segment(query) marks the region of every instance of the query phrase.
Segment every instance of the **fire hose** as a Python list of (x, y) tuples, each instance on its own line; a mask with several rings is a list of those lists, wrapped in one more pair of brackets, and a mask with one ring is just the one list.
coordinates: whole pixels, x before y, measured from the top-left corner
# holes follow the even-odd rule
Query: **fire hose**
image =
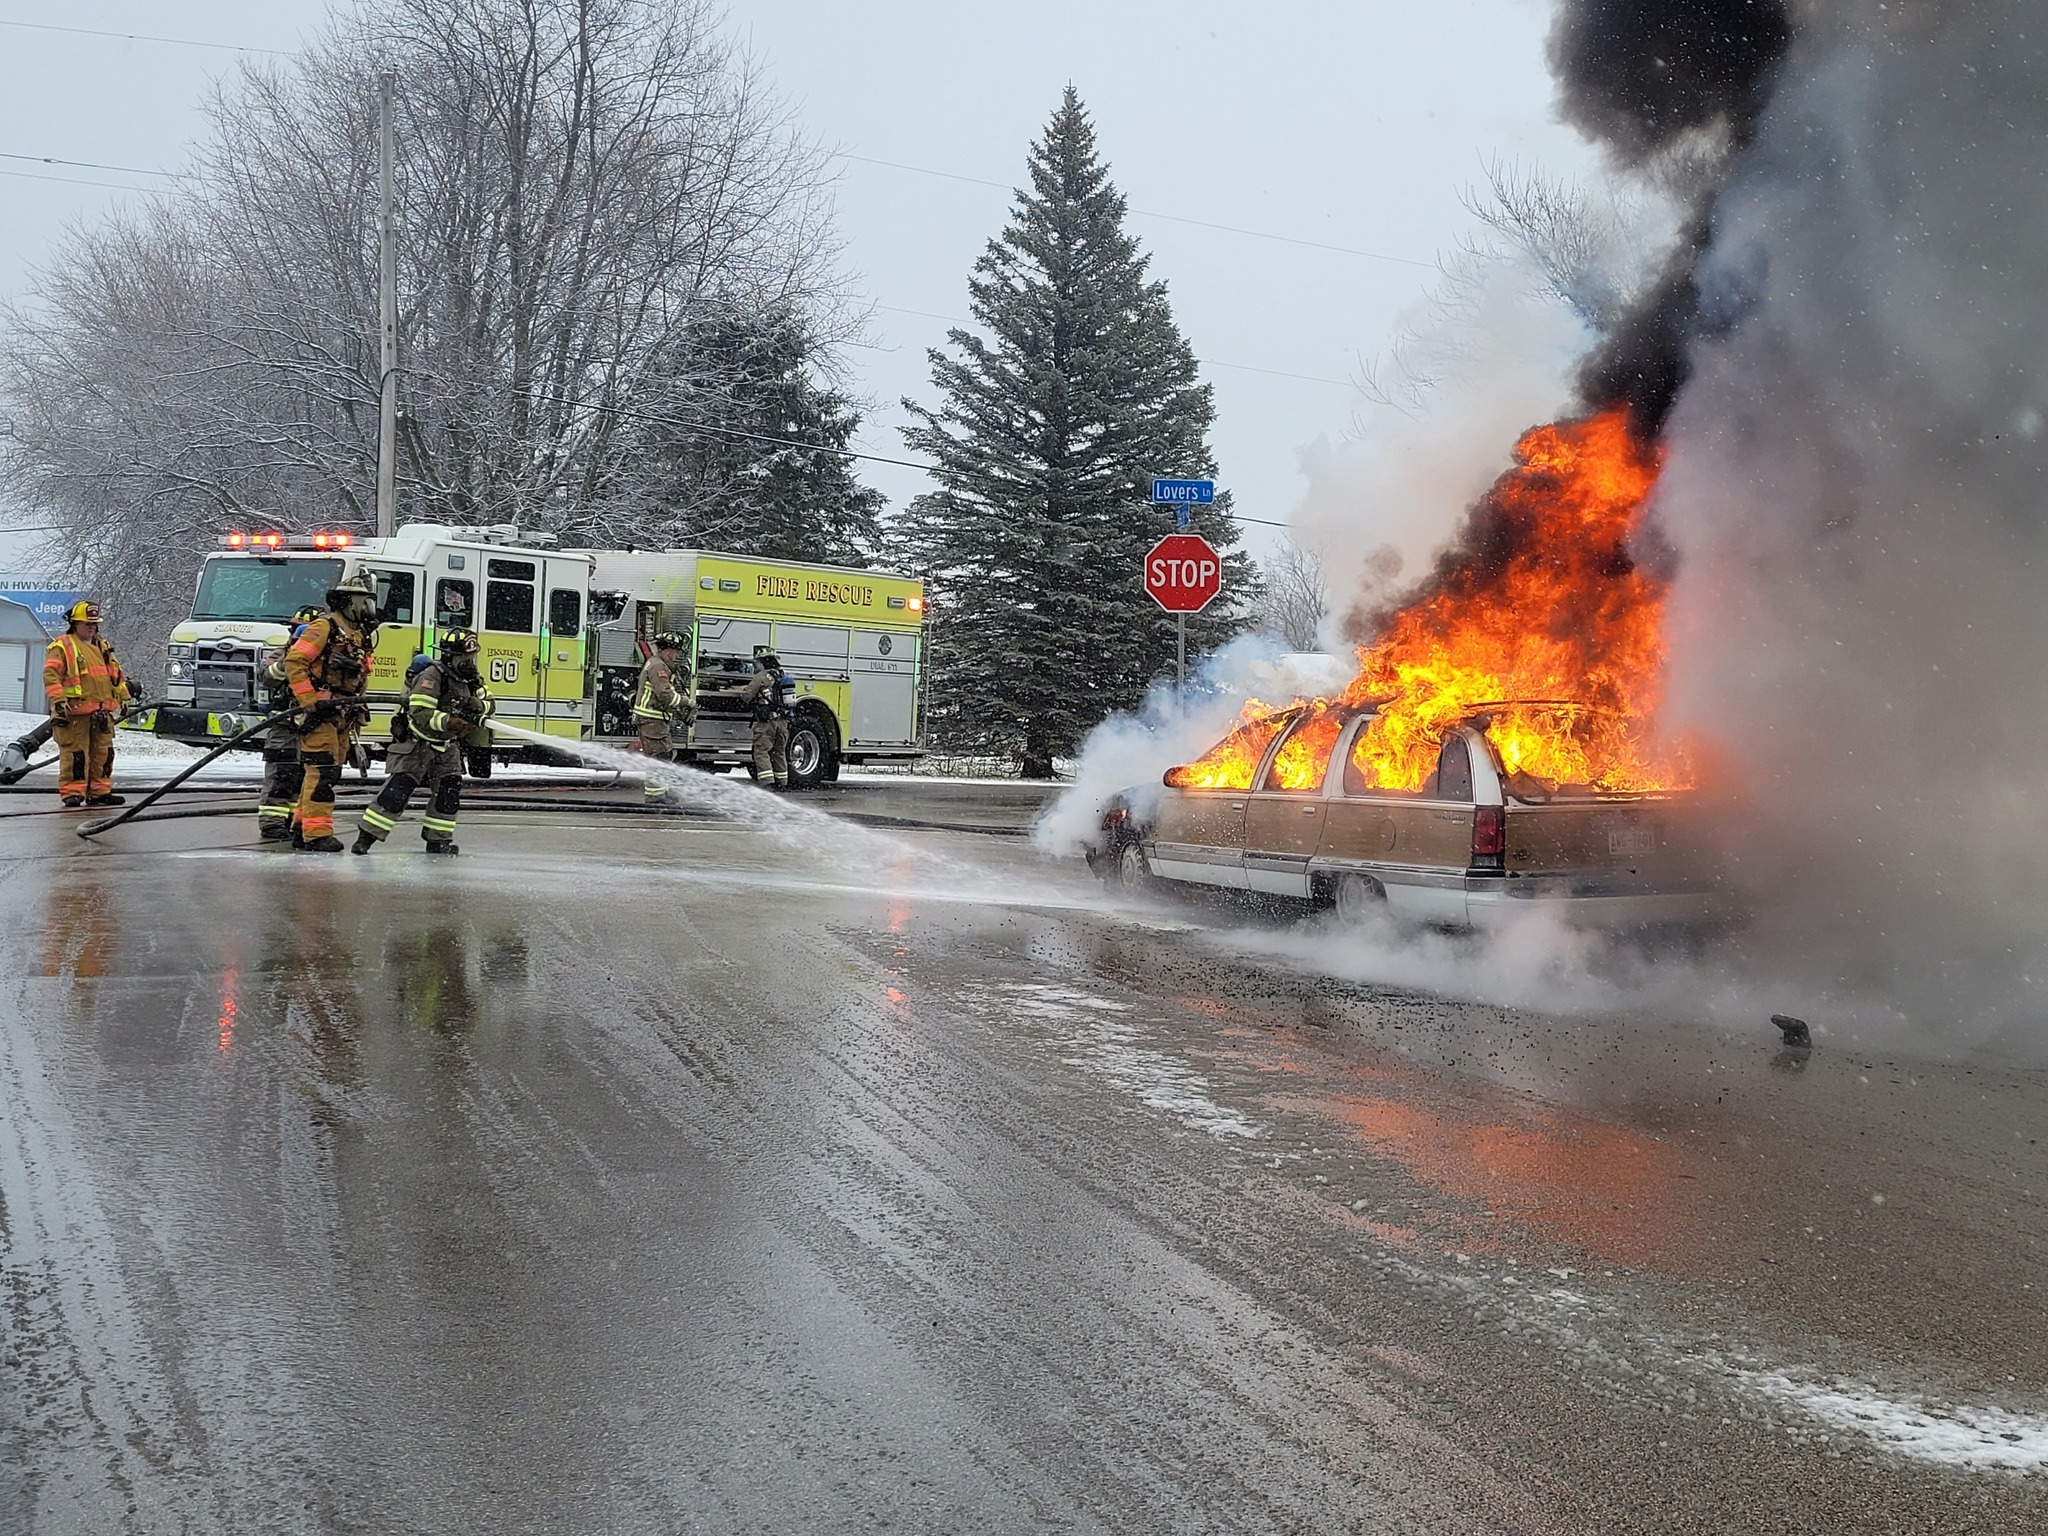
[(235, 747), (284, 720), (295, 719), (320, 705), (298, 707), (264, 716), (187, 766), (177, 774), (116, 816), (87, 824), (77, 829), (81, 838), (90, 839), (131, 819), (204, 767)]
[[(27, 775), (57, 761), (56, 755), (33, 762), (28, 760), (52, 738), (56, 721), (48, 718), (0, 751), (0, 786), (12, 785)], [(124, 708), (116, 717), (116, 724), (153, 706), (149, 701), (137, 700)]]

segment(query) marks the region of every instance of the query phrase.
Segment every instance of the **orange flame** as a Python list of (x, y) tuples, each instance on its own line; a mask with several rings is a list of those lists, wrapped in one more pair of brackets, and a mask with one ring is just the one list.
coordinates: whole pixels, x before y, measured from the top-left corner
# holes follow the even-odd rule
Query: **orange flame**
[[(1630, 550), (1661, 465), (1661, 449), (1632, 437), (1624, 408), (1531, 429), (1515, 444), (1513, 465), (1475, 508), (1457, 549), (1443, 559), (1424, 590), (1386, 621), (1377, 640), (1359, 650), (1360, 673), (1337, 699), (1308, 701), (1303, 725), (1281, 747), (1270, 779), (1276, 788), (1313, 789), (1321, 784), (1338, 731), (1357, 713), (1374, 715), (1355, 739), (1351, 765), (1360, 785), (1394, 791), (1418, 791), (1431, 775), (1446, 732), (1461, 719), (1483, 724), (1514, 790), (1546, 795), (1565, 787), (1600, 793), (1639, 793), (1686, 787), (1691, 777), (1685, 753), (1653, 742), (1649, 728), (1661, 700), (1665, 577), (1638, 562)], [(1286, 718), (1256, 704), (1233, 733), (1195, 763), (1169, 771), (1170, 785), (1248, 788), (1260, 757)]]
[(1163, 781), (1170, 787), (1248, 790), (1260, 760), (1285, 721), (1285, 716), (1258, 700), (1249, 701), (1240, 715), (1240, 724), (1226, 737), (1194, 763), (1169, 769)]

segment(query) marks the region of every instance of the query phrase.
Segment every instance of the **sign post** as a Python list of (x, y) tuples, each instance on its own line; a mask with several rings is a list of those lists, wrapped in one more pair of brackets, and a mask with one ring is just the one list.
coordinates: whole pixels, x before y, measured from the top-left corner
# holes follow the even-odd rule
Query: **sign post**
[[(1152, 503), (1173, 505), (1177, 529), (1190, 528), (1192, 506), (1213, 504), (1215, 497), (1214, 479), (1155, 477), (1152, 482)], [(1177, 646), (1177, 687), (1185, 685), (1186, 614), (1206, 606), (1220, 590), (1220, 563), (1213, 548), (1195, 535), (1182, 536), (1201, 546), (1217, 574), (1215, 590), (1191, 608), (1174, 606), (1153, 584), (1152, 563), (1176, 538), (1165, 539), (1146, 557), (1146, 588), (1160, 604), (1176, 614)]]
[(1160, 607), (1177, 615), (1177, 681), (1185, 684), (1186, 614), (1201, 611), (1221, 593), (1223, 563), (1217, 550), (1199, 535), (1175, 533), (1159, 540), (1144, 559), (1143, 574), (1144, 589)]

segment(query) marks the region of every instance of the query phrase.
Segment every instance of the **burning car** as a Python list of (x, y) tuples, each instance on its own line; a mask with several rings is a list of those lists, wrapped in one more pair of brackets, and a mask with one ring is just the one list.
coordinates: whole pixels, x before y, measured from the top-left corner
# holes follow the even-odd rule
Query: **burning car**
[(1332, 901), (1346, 908), (1383, 902), (1396, 917), (1475, 924), (1544, 898), (1584, 921), (1631, 924), (1689, 922), (1724, 915), (1712, 873), (1700, 852), (1692, 745), (1655, 729), (1662, 690), (1669, 560), (1646, 516), (1663, 451), (1636, 431), (1624, 406), (1530, 429), (1432, 573), (1398, 610), (1371, 616), (1356, 676), (1339, 694), (1277, 709), (1252, 701), (1235, 729), (1197, 760), (1167, 771), (1161, 789), (1124, 793), (1106, 810), (1091, 856), (1097, 867), (1131, 884), (1158, 878)]
[[(1509, 703), (1473, 710), (1443, 732), (1421, 776), (1408, 782), (1389, 772), (1390, 713), (1318, 701), (1248, 719), (1199, 761), (1169, 771), (1158, 791), (1125, 791), (1106, 808), (1090, 860), (1109, 880), (1136, 889), (1162, 879), (1329, 903), (1348, 916), (1379, 908), (1399, 920), (1453, 926), (1487, 926), (1539, 903), (1589, 927), (1714, 923), (1733, 914), (1699, 836), (1699, 808), (1688, 791), (1616, 786), (1598, 771), (1601, 748), (1621, 724), (1576, 704), (1545, 701)], [(1533, 731), (1577, 748), (1591, 778), (1555, 778), (1516, 763), (1516, 743)]]

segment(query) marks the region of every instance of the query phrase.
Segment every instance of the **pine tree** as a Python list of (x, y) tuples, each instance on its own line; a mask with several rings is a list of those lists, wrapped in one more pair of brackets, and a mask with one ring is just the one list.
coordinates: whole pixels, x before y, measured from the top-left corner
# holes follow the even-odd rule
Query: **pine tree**
[(857, 565), (870, 561), (879, 545), (883, 495), (857, 480), (844, 451), (861, 420), (848, 399), (815, 376), (820, 351), (803, 323), (787, 312), (720, 313), (692, 323), (657, 361), (655, 382), (641, 393), (662, 409), (637, 419), (633, 432), (646, 500), (635, 527), (642, 539), (774, 558)]
[[(1149, 503), (1154, 475), (1212, 475), (1213, 397), (1172, 317), (1165, 283), (1147, 279), (1148, 260), (1123, 228), (1126, 203), (1110, 182), (1085, 111), (1072, 87), (1029, 157), (1030, 190), (1020, 192), (1007, 226), (977, 262), (969, 286), (971, 313), (985, 336), (957, 329), (929, 356), (941, 404), (934, 410), (903, 402), (922, 423), (905, 430), (908, 445), (935, 460), (938, 489), (917, 498), (898, 520), (893, 539), (902, 559), (928, 572), (933, 589), (933, 733), (948, 744), (1015, 755), (1026, 777), (1044, 778), (1106, 713), (1137, 706), (1149, 684), (1174, 666), (1175, 626), (1141, 589), (1142, 556), (1174, 523), (1173, 512)], [(1189, 622), (1189, 650), (1221, 640), (1236, 626), (1236, 610), (1221, 599)], [(1238, 538), (1226, 501), (1200, 516), (1199, 530), (1221, 549)], [(1244, 586), (1244, 557), (1227, 555), (1226, 593)]]

